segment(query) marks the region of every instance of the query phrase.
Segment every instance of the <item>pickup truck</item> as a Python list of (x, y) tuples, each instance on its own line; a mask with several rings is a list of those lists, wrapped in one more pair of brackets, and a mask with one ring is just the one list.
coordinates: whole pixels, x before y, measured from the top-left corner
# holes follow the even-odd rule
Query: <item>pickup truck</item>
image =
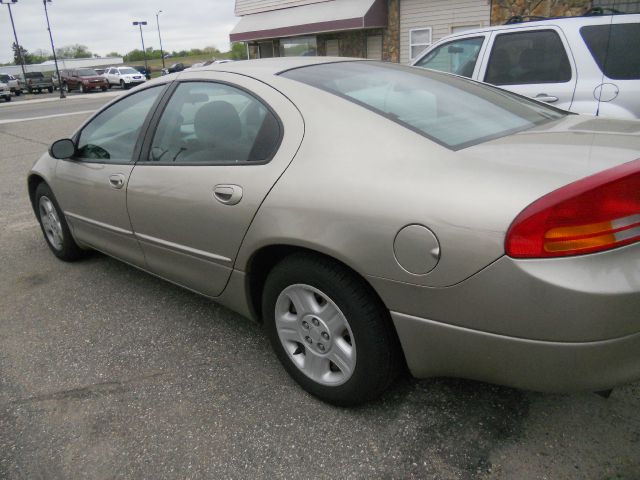
[(18, 96), (22, 94), (22, 85), (20, 80), (12, 75), (3, 73), (0, 73), (0, 82), (8, 85), (11, 92)]
[(10, 88), (7, 84), (0, 82), (0, 96), (2, 99), (3, 97), (6, 102), (10, 102), (12, 98)]
[(28, 92), (32, 93), (36, 91), (40, 94), (43, 90), (47, 90), (50, 93), (54, 91), (54, 87), (53, 82), (50, 78), (45, 77), (42, 72), (25, 72), (25, 80)]

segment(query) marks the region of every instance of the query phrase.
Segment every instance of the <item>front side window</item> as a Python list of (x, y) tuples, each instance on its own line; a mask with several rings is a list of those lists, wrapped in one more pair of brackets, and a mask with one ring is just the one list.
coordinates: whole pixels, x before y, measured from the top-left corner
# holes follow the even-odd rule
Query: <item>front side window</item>
[(317, 46), (316, 37), (296, 37), (292, 38), (280, 39), (280, 57), (301, 56), (317, 56)]
[(429, 26), (429, 28), (414, 29), (409, 32), (409, 40), (410, 56), (411, 60), (413, 60), (426, 48), (431, 44), (432, 40), (432, 30)]
[(446, 43), (434, 49), (417, 62), (415, 66), (452, 73), (470, 78), (473, 74), (480, 50), (484, 41), (484, 37), (465, 38)]
[(618, 80), (635, 80), (640, 79), (640, 23), (629, 23), (625, 24), (584, 26), (580, 30), (581, 35), (599, 68), (608, 78)]
[(571, 66), (564, 46), (557, 32), (550, 30), (539, 30), (524, 32), (500, 34), (495, 38), (484, 81), (496, 85), (514, 85), (569, 82), (572, 77)]
[(455, 150), (520, 131), (563, 117), (567, 113), (521, 97), (504, 90), (480, 84), (466, 79), (428, 70), (375, 62), (359, 61), (323, 64), (294, 69), (281, 73), (282, 76), (314, 86), (364, 107), (447, 147)]
[(132, 161), (135, 147), (142, 126), (154, 103), (165, 86), (154, 86), (124, 98), (100, 113), (84, 127), (78, 140), (76, 158), (96, 161), (104, 163), (127, 163)]
[(179, 85), (166, 107), (158, 124), (152, 144), (149, 158), (150, 162), (202, 164), (231, 164), (268, 161), (275, 152), (280, 140), (280, 124), (274, 114), (260, 101), (245, 91), (226, 84), (210, 82), (186, 82)]

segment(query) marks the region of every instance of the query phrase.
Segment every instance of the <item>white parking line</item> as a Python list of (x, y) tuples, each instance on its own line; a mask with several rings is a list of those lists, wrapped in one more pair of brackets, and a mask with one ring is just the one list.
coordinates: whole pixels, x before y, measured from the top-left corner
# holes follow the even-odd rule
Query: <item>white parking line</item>
[(92, 110), (89, 110), (76, 112), (72, 112), (59, 114), (55, 114), (28, 118), (14, 119), (0, 120), (0, 124), (8, 124), (12, 123), (25, 122), (29, 121), (46, 119), (74, 115), (88, 114), (96, 111), (96, 109)]

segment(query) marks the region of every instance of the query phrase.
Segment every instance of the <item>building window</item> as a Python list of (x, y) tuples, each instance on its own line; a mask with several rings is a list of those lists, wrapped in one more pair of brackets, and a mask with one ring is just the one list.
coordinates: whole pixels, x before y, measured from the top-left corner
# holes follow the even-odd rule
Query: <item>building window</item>
[(471, 30), (481, 28), (481, 25), (477, 24), (472, 24), (474, 25), (465, 25), (451, 26), (451, 34), (455, 34), (460, 33)]
[(331, 39), (333, 40), (327, 40), (326, 43), (326, 55), (329, 56), (338, 56), (340, 55), (339, 46), (339, 40), (335, 39)]
[(272, 58), (274, 55), (274, 50), (273, 41), (268, 41), (266, 42), (259, 42), (258, 44), (259, 54), (260, 58)]
[(317, 56), (317, 48), (316, 37), (295, 37), (293, 38), (284, 38), (280, 40), (280, 57), (301, 56)]
[(432, 43), (432, 30), (430, 26), (426, 28), (414, 29), (410, 30), (409, 35), (409, 39), (410, 57), (412, 61), (426, 48)]

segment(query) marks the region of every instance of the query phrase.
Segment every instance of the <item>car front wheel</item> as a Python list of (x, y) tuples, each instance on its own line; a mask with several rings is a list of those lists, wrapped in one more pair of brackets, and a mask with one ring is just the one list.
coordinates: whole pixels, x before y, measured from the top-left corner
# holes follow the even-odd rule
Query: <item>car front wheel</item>
[(35, 202), (35, 206), (37, 217), (46, 241), (52, 252), (60, 259), (66, 261), (74, 261), (84, 256), (85, 252), (76, 244), (70, 232), (69, 227), (64, 217), (50, 188), (45, 183), (41, 183), (36, 189)]
[(379, 396), (396, 377), (401, 365), (399, 343), (385, 306), (360, 277), (331, 259), (303, 254), (297, 254), (287, 258), (275, 267), (268, 276), (263, 294), (263, 311), (266, 330), (277, 356), (290, 375), (308, 392), (330, 403), (344, 406), (360, 404)]

